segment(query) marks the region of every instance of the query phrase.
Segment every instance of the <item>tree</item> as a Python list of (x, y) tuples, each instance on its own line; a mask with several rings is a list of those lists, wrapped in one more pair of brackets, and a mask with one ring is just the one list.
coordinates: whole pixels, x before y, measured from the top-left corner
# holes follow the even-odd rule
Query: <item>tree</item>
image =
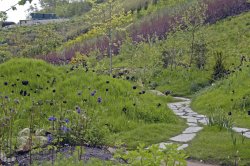
[(112, 75), (112, 56), (113, 52), (112, 51), (112, 46), (116, 43), (113, 43), (113, 33), (119, 31), (124, 31), (127, 29), (125, 28), (121, 28), (132, 22), (132, 16), (129, 12), (125, 14), (125, 12), (119, 0), (109, 0), (105, 3), (96, 4), (95, 2), (92, 2), (93, 6), (91, 11), (88, 16), (88, 20), (92, 23), (89, 23), (95, 27), (87, 33), (85, 37), (88, 38), (92, 38), (98, 36), (104, 36), (108, 37), (109, 43), (108, 51), (108, 55), (110, 59), (110, 75)]
[(189, 64), (191, 67), (193, 60), (195, 47), (196, 33), (199, 28), (205, 23), (206, 15), (206, 11), (207, 7), (204, 3), (199, 1), (195, 1), (185, 10), (184, 15), (182, 19), (184, 23), (186, 30), (191, 32), (191, 43), (190, 60)]

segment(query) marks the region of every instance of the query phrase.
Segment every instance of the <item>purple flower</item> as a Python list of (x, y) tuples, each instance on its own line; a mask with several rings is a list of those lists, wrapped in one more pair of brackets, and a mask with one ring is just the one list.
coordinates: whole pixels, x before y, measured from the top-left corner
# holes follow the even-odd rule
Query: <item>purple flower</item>
[(81, 112), (80, 106), (79, 108), (77, 105), (76, 110), (79, 115)]
[(100, 103), (102, 102), (102, 98), (100, 97), (98, 97), (97, 102)]
[(56, 117), (52, 116), (47, 119), (50, 121), (56, 121)]
[(51, 134), (50, 133), (47, 137), (47, 142), (50, 143), (53, 141), (53, 138)]
[(91, 96), (94, 96), (96, 94), (96, 90), (95, 89), (92, 93), (91, 91)]
[(65, 119), (65, 122), (68, 123), (69, 123), (69, 119)]
[(69, 130), (70, 129), (65, 126), (62, 126), (61, 129), (64, 133), (68, 132)]

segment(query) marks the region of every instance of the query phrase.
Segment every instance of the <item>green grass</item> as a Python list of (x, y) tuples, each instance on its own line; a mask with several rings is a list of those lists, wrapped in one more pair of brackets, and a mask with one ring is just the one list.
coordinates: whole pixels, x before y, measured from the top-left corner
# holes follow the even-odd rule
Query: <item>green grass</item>
[[(53, 115), (62, 120), (66, 118), (70, 120), (68, 127), (73, 127), (79, 123), (75, 109), (78, 105), (86, 115), (91, 124), (89, 131), (88, 139), (94, 139), (99, 136), (103, 137), (105, 143), (112, 145), (116, 141), (125, 141), (131, 147), (135, 147), (137, 144), (136, 140), (143, 137), (139, 142), (143, 142), (147, 145), (167, 140), (171, 136), (180, 132), (185, 126), (184, 122), (175, 116), (167, 106), (167, 102), (172, 101), (172, 97), (159, 97), (146, 92), (143, 96), (139, 94), (143, 89), (138, 86), (135, 90), (132, 87), (136, 85), (126, 81), (112, 78), (108, 76), (102, 76), (91, 71), (86, 73), (80, 66), (71, 71), (70, 66), (56, 67), (48, 64), (42, 61), (27, 59), (13, 59), (0, 65), (0, 87), (1, 97), (0, 102), (4, 111), (0, 112), (1, 115), (12, 116), (13, 120), (13, 137), (22, 129), (29, 127), (30, 123), (31, 111), (34, 117), (32, 125), (34, 130), (42, 128), (48, 131), (52, 131), (51, 123), (47, 119)], [(21, 90), (26, 91), (31, 96), (23, 96), (19, 94)], [(28, 80), (29, 84), (25, 86), (20, 83), (24, 80)], [(15, 114), (11, 115), (8, 111), (11, 108), (15, 110)], [(99, 97), (103, 99), (101, 103), (97, 102)], [(96, 93), (93, 97), (91, 94), (96, 89)], [(19, 104), (15, 104), (15, 100), (19, 100)], [(174, 125), (179, 126), (171, 129)], [(6, 127), (4, 133), (8, 132)], [(160, 102), (161, 106), (157, 107)], [(8, 95), (8, 99), (4, 98)], [(165, 134), (161, 134), (164, 130)], [(43, 103), (42, 105), (37, 103)]]
[(231, 111), (233, 116), (232, 116), (236, 126), (250, 128), (250, 116), (246, 114), (249, 109), (250, 111), (250, 68), (245, 65), (245, 67), (242, 67), (242, 71), (237, 71), (233, 74), (229, 76), (229, 78), (223, 80), (215, 83), (215, 85), (210, 87), (203, 90), (194, 97), (192, 104), (193, 109), (198, 112), (203, 114), (210, 115), (220, 110), (226, 115)]
[(145, 124), (132, 130), (126, 132), (122, 132), (118, 134), (111, 135), (112, 138), (110, 139), (111, 143), (116, 141), (118, 140), (122, 142), (129, 148), (137, 148), (135, 147), (139, 145), (138, 144), (144, 143), (145, 145), (149, 145), (158, 143), (166, 141), (168, 141), (168, 138), (170, 138), (176, 135), (176, 130), (177, 130), (181, 131), (185, 129), (186, 126), (181, 125), (177, 124), (165, 124), (161, 123), (163, 124)]
[(244, 165), (246, 166), (250, 164), (250, 139), (245, 139), (243, 143), (242, 142), (242, 136), (237, 134), (233, 135), (235, 136), (237, 141), (236, 146), (234, 146), (232, 141), (231, 134), (231, 133), (225, 130), (220, 131), (217, 127), (205, 127), (195, 138), (191, 143), (187, 149), (188, 155), (189, 153), (190, 158), (198, 160), (202, 160), (206, 162), (219, 164), (224, 165), (234, 165), (234, 157), (237, 151), (238, 151), (238, 157), (240, 158), (239, 165)]
[[(125, 68), (130, 70), (130, 74), (142, 81), (146, 83), (146, 86), (149, 86), (148, 82), (155, 83), (159, 86), (155, 87), (162, 91), (169, 90), (173, 91), (174, 95), (185, 96), (189, 96), (203, 88), (210, 85), (211, 76), (213, 71), (213, 67), (215, 63), (215, 58), (216, 52), (223, 52), (225, 68), (231, 70), (240, 64), (241, 55), (243, 55), (247, 58), (249, 58), (249, 42), (250, 36), (249, 30), (250, 26), (249, 19), (250, 13), (246, 12), (220, 21), (214, 24), (204, 26), (197, 30), (195, 34), (195, 42), (202, 40), (207, 44), (207, 60), (204, 70), (198, 70), (193, 63), (191, 69), (173, 65), (173, 70), (169, 68), (163, 68), (162, 53), (165, 50), (171, 50), (174, 48), (181, 51), (175, 57), (176, 63), (180, 63), (188, 66), (189, 64), (191, 39), (191, 33), (184, 31), (178, 32), (167, 39), (169, 40), (159, 41), (157, 40), (153, 43), (141, 43), (134, 45), (131, 41), (131, 39), (127, 39), (121, 48), (119, 55), (113, 58), (113, 64), (114, 68)], [(105, 58), (100, 62), (98, 62), (96, 66), (97, 70), (108, 70), (109, 66), (109, 59)]]

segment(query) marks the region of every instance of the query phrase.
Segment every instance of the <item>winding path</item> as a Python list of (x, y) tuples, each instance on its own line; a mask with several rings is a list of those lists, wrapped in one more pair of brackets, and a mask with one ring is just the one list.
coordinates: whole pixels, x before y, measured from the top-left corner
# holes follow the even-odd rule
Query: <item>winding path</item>
[[(165, 148), (166, 143), (167, 144), (176, 143), (180, 144), (179, 149), (183, 149), (187, 147), (188, 147), (188, 142), (192, 141), (195, 137), (197, 133), (203, 129), (201, 125), (207, 125), (209, 120), (208, 119), (205, 115), (202, 115), (197, 113), (193, 111), (190, 107), (191, 100), (186, 98), (179, 97), (175, 97), (175, 99), (181, 100), (183, 101), (173, 103), (169, 103), (168, 106), (175, 114), (182, 118), (186, 119), (187, 121), (188, 128), (187, 128), (180, 134), (171, 138), (169, 142), (163, 142), (159, 144), (160, 148)], [(250, 138), (250, 129), (236, 127), (232, 127), (233, 131), (239, 133), (248, 138)]]

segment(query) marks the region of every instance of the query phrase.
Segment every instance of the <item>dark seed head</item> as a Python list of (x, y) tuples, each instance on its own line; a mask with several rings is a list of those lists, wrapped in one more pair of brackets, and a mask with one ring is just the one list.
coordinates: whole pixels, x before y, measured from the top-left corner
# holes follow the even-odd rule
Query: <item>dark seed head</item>
[(232, 114), (232, 112), (228, 112), (228, 115), (231, 116)]
[(22, 83), (25, 87), (26, 86), (29, 84), (29, 81), (25, 80), (23, 80)]
[(7, 86), (8, 84), (8, 82), (4, 82), (4, 85)]
[(132, 87), (134, 90), (138, 88), (135, 86)]
[(57, 91), (54, 89), (51, 91), (54, 93)]
[(105, 82), (108, 84), (111, 82), (107, 81)]

